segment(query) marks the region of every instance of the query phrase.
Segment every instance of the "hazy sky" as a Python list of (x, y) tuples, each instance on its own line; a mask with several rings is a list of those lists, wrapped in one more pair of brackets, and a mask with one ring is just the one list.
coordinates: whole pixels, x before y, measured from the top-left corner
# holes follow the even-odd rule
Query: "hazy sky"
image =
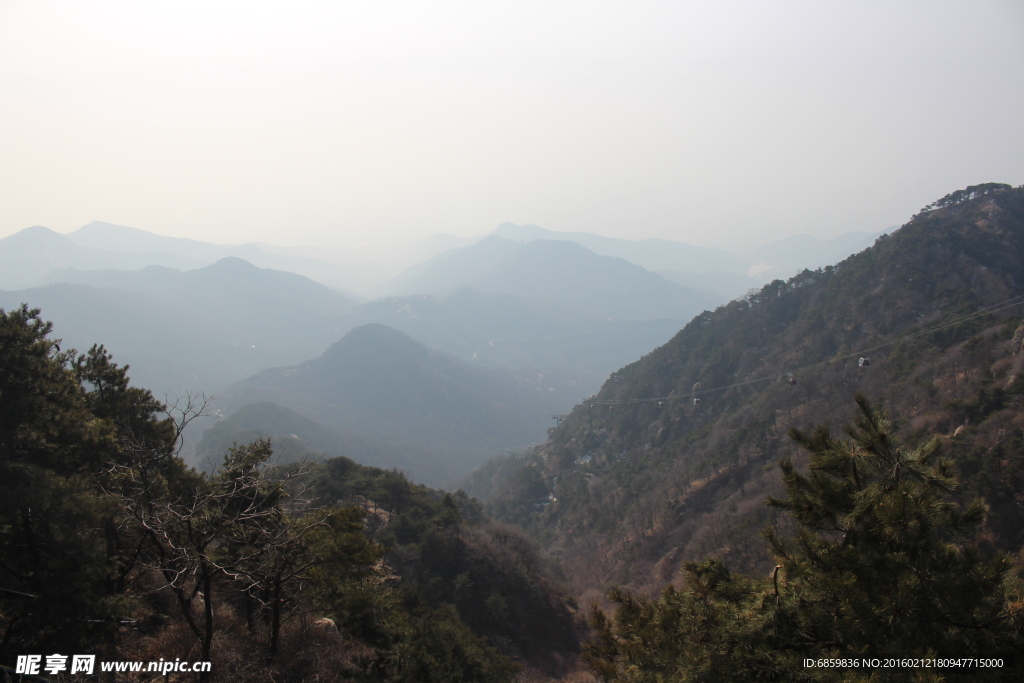
[(190, 2), (0, 0), (0, 237), (37, 223), (65, 233), (95, 219), (217, 242), (265, 241), (293, 245), (408, 241), (431, 233), (482, 234), (504, 220), (623, 237), (658, 237), (720, 246), (807, 232), (823, 237), (895, 225), (943, 194), (981, 181), (1024, 182), (1024, 2), (983, 0), (750, 2), (473, 1)]

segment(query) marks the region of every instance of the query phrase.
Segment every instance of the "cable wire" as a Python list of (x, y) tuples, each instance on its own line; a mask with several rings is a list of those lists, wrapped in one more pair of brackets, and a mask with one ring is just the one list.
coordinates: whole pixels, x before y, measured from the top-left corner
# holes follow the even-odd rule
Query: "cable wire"
[(775, 374), (718, 387), (661, 397), (618, 399), (585, 399), (582, 404), (603, 405), (629, 404), (661, 401), (670, 401), (697, 397), (733, 388), (745, 386), (761, 382), (774, 381), (807, 370), (827, 365), (839, 361), (861, 356), (898, 343), (963, 323), (975, 318), (1024, 303), (1024, 295), (1020, 295), (980, 309), (974, 312), (911, 334), (868, 348), (828, 359)]

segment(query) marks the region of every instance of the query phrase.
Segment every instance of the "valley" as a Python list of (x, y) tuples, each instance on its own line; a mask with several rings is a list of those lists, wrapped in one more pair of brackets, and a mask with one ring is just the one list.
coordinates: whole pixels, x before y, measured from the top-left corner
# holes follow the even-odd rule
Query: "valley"
[[(746, 596), (763, 589), (765, 575), (787, 588), (799, 579), (763, 531), (789, 538), (800, 531), (798, 513), (780, 511), (801, 480), (791, 473), (816, 465), (806, 434), (842, 434), (856, 402), (909, 447), (933, 438), (951, 505), (980, 510), (973, 546), (982, 556), (1020, 562), (1024, 546), (1024, 429), (1020, 409), (1024, 355), (1024, 189), (989, 183), (950, 194), (872, 245), (837, 262), (766, 283), (735, 298), (673, 283), (649, 269), (536, 228), (506, 225), (479, 242), (440, 252), (389, 281), (385, 296), (365, 302), (299, 273), (263, 268), (233, 255), (187, 270), (153, 264), (137, 270), (83, 268), (72, 260), (26, 289), (0, 292), (6, 325), (39, 348), (67, 388), (44, 394), (89, 409), (111, 434), (90, 446), (108, 470), (78, 469), (56, 436), (15, 446), (15, 452), (50, 453), (45, 476), (82, 480), (101, 498), (124, 485), (124, 544), (153, 526), (133, 507), (140, 498), (173, 514), (159, 522), (159, 534), (172, 538), (177, 502), (162, 491), (169, 485), (215, 501), (222, 486), (291, 493), (267, 504), (281, 518), (303, 519), (299, 509), (324, 510), (334, 540), (290, 523), (277, 541), (317, 559), (337, 542), (375, 562), (373, 570), (315, 559), (329, 573), (300, 573), (319, 597), (297, 591), (273, 609), (320, 609), (392, 673), (434, 619), (458, 642), (477, 643), (465, 666), (481, 666), (503, 681), (520, 665), (540, 680), (589, 680), (590, 671), (620, 681), (620, 664), (634, 656), (620, 644), (634, 608), (665, 609), (717, 571), (744, 582)], [(231, 590), (255, 590), (266, 568), (231, 552), (221, 562), (219, 609), (239, 615)], [(109, 556), (137, 592), (156, 571), (171, 571), (159, 553), (144, 560)], [(700, 254), (723, 271), (689, 272), (684, 279), (740, 283), (742, 261), (724, 254)], [(280, 633), (253, 626), (230, 647), (253, 648), (265, 637), (311, 638), (300, 619)], [(569, 235), (604, 251), (671, 254), (666, 245), (625, 244)], [(165, 395), (194, 399), (190, 413), (177, 413), (136, 386), (149, 379)], [(176, 610), (202, 609), (181, 597), (202, 579), (196, 568), (182, 575)], [(9, 393), (16, 430), (35, 419)], [(399, 592), (364, 593), (353, 584), (372, 579)], [(55, 327), (46, 329), (21, 302), (42, 306)], [(154, 620), (164, 608), (140, 601), (136, 614)], [(241, 539), (210, 529), (215, 543), (233, 548)], [(176, 562), (203, 562), (186, 544)], [(26, 574), (17, 580), (21, 590), (40, 590)], [(97, 439), (84, 426), (66, 439)], [(132, 489), (159, 472), (160, 486)], [(204, 639), (214, 632), (212, 622), (192, 630)], [(704, 655), (679, 654), (687, 668)], [(243, 522), (228, 516), (223, 533)]]

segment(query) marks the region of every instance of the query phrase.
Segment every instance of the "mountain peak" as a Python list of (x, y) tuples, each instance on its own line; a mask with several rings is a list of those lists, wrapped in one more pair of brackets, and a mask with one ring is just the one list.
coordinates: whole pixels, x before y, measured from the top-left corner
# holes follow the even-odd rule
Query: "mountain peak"
[(232, 272), (236, 273), (245, 272), (253, 272), (261, 269), (245, 259), (235, 256), (228, 256), (218, 260), (212, 264), (201, 269), (201, 270), (213, 272)]
[(32, 243), (36, 244), (59, 243), (66, 244), (67, 240), (66, 236), (44, 226), (37, 225), (25, 228), (3, 239), (10, 244), (27, 244)]
[(324, 352), (323, 357), (328, 359), (345, 356), (354, 352), (379, 356), (397, 353), (425, 356), (430, 352), (428, 348), (405, 333), (380, 323), (369, 323), (351, 330)]
[(164, 251), (182, 257), (205, 260), (211, 260), (222, 254), (223, 248), (217, 245), (184, 238), (161, 235), (147, 230), (99, 221), (94, 221), (66, 235), (68, 239), (80, 246), (97, 248), (118, 252), (139, 253)]
[(74, 233), (87, 234), (104, 233), (108, 234), (113, 233), (131, 234), (132, 233), (143, 233), (149, 235), (156, 234), (145, 230), (127, 226), (123, 226), (102, 221), (93, 221), (77, 229)]

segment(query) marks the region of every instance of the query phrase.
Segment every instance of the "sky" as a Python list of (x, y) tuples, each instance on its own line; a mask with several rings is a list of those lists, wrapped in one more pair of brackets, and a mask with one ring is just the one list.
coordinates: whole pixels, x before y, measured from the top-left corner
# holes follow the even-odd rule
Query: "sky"
[(0, 0), (0, 238), (36, 224), (65, 233), (95, 220), (221, 243), (258, 241), (284, 245), (342, 246), (409, 242), (430, 234), (480, 235), (507, 221), (628, 238), (654, 237), (708, 245), (754, 244), (799, 233), (828, 237), (855, 230), (874, 231), (905, 222), (921, 207), (954, 190), (982, 182), (1024, 182), (1024, 2), (1010, 0), (617, 2), (607, 0), (486, 2), (354, 0), (340, 2)]

